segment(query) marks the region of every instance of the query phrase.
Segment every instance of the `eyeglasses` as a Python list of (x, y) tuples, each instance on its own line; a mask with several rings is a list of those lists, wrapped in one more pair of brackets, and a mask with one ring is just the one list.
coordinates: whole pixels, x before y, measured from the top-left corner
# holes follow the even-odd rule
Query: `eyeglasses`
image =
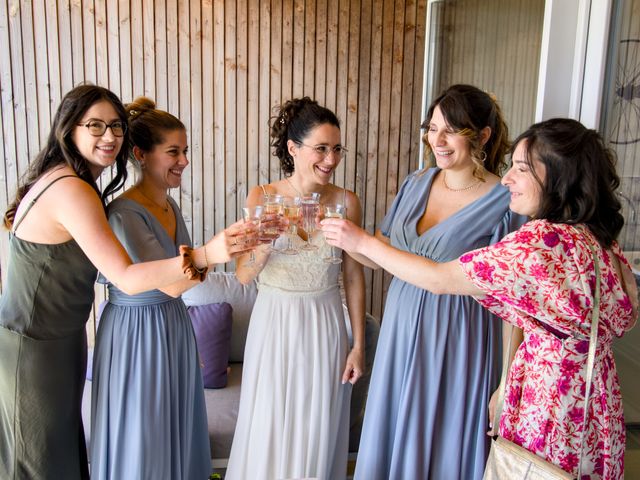
[(332, 147), (322, 144), (313, 146), (298, 142), (300, 146), (304, 146), (313, 149), (317, 155), (322, 157), (323, 159), (329, 156), (331, 152), (335, 153), (342, 160), (348, 151), (345, 147), (339, 145)]
[(85, 123), (78, 123), (78, 126), (82, 126), (86, 127), (89, 131), (90, 135), (98, 137), (103, 136), (108, 128), (110, 128), (114, 136), (118, 137), (122, 137), (127, 130), (127, 123), (119, 120), (111, 123), (112, 124), (107, 124), (101, 120), (90, 120)]

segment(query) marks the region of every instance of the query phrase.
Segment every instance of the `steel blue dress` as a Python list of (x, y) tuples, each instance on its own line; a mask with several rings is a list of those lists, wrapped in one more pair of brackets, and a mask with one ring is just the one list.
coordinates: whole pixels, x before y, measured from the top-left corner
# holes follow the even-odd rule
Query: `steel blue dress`
[[(203, 384), (195, 338), (189, 315), (181, 298), (174, 298), (156, 289), (130, 297), (109, 283), (109, 300), (100, 319), (94, 355), (92, 395), (91, 479), (127, 479), (206, 480), (211, 472), (211, 460)], [(109, 223), (134, 263), (178, 256), (178, 245), (191, 243), (184, 221), (176, 204), (169, 200), (176, 217), (176, 242), (171, 239), (157, 219), (138, 203), (128, 199), (118, 198), (109, 205)]]
[[(502, 348), (501, 321), (468, 296), (436, 295), (394, 277), (389, 287), (379, 340), (375, 357), (355, 475), (356, 480), (389, 479), (481, 479), (489, 447), (487, 406), (490, 396), (499, 382)], [(467, 251), (494, 243), (524, 222), (524, 218), (512, 214), (508, 209), (509, 191), (499, 184), (489, 192), (422, 234), (417, 235), (417, 224), (425, 210), (433, 180), (439, 169), (435, 168), (408, 175), (379, 229), (394, 247), (441, 262), (454, 260)]]

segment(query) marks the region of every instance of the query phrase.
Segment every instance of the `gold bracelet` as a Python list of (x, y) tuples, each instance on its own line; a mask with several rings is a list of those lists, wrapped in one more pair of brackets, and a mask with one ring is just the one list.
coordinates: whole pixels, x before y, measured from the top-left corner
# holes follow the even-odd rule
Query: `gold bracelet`
[(183, 272), (189, 280), (196, 280), (203, 281), (206, 277), (208, 269), (208, 266), (203, 267), (202, 269), (198, 269), (195, 264), (193, 260), (193, 249), (186, 245), (180, 245), (179, 248), (180, 255), (182, 256), (182, 266)]

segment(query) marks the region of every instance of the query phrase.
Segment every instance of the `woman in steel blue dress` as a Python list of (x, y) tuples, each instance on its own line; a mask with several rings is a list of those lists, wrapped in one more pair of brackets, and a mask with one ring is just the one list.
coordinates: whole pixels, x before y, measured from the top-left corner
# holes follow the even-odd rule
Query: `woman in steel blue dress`
[[(108, 283), (109, 300), (101, 316), (94, 355), (92, 399), (91, 478), (98, 479), (148, 478), (174, 480), (207, 479), (211, 471), (210, 450), (202, 376), (192, 324), (180, 294), (198, 281), (184, 280), (168, 287), (131, 296), (120, 291), (116, 285)], [(134, 263), (176, 256), (180, 244), (192, 244), (179, 208), (166, 191), (180, 186), (181, 174), (188, 164), (186, 131), (182, 122), (169, 113), (157, 110), (151, 100), (140, 98), (127, 105), (135, 162), (142, 174), (138, 182), (108, 206), (109, 224)]]
[[(487, 406), (499, 380), (502, 348), (502, 323), (469, 296), (435, 295), (394, 277), (389, 289), (375, 358), (355, 474), (357, 480), (397, 478), (481, 479), (489, 447)], [(509, 191), (500, 185), (498, 175), (504, 164), (508, 133), (497, 104), (489, 95), (472, 86), (454, 85), (433, 102), (423, 125), (428, 131), (425, 139), (437, 166), (408, 175), (376, 235), (395, 247), (442, 262), (454, 259), (466, 251), (493, 243), (522, 224), (524, 219), (509, 212)]]

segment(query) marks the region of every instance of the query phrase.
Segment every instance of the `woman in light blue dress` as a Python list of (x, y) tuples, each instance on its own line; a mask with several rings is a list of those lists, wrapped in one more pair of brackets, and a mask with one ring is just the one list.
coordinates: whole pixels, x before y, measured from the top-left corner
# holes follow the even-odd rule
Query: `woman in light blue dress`
[[(100, 320), (93, 363), (92, 428), (90, 467), (92, 479), (127, 479), (206, 480), (211, 472), (210, 450), (203, 385), (196, 343), (190, 318), (180, 294), (198, 281), (185, 280), (166, 287), (131, 296), (120, 291), (116, 285), (108, 283), (109, 299)], [(108, 206), (109, 224), (135, 263), (176, 256), (180, 244), (191, 244), (187, 228), (177, 205), (166, 191), (179, 186), (182, 172), (188, 164), (186, 131), (182, 122), (169, 113), (155, 109), (155, 104), (150, 99), (140, 98), (127, 106), (135, 162), (142, 172), (140, 181)]]
[[(355, 474), (355, 479), (481, 479), (489, 447), (487, 406), (499, 380), (502, 348), (501, 322), (468, 296), (435, 295), (394, 277), (389, 288), (373, 369)], [(524, 219), (509, 212), (509, 191), (500, 185), (498, 174), (502, 168), (507, 147), (507, 130), (497, 104), (487, 94), (472, 86), (454, 85), (432, 103), (423, 127), (428, 129), (425, 139), (437, 166), (408, 175), (376, 235), (397, 248), (442, 262), (458, 258), (464, 252), (496, 242), (523, 223)]]

